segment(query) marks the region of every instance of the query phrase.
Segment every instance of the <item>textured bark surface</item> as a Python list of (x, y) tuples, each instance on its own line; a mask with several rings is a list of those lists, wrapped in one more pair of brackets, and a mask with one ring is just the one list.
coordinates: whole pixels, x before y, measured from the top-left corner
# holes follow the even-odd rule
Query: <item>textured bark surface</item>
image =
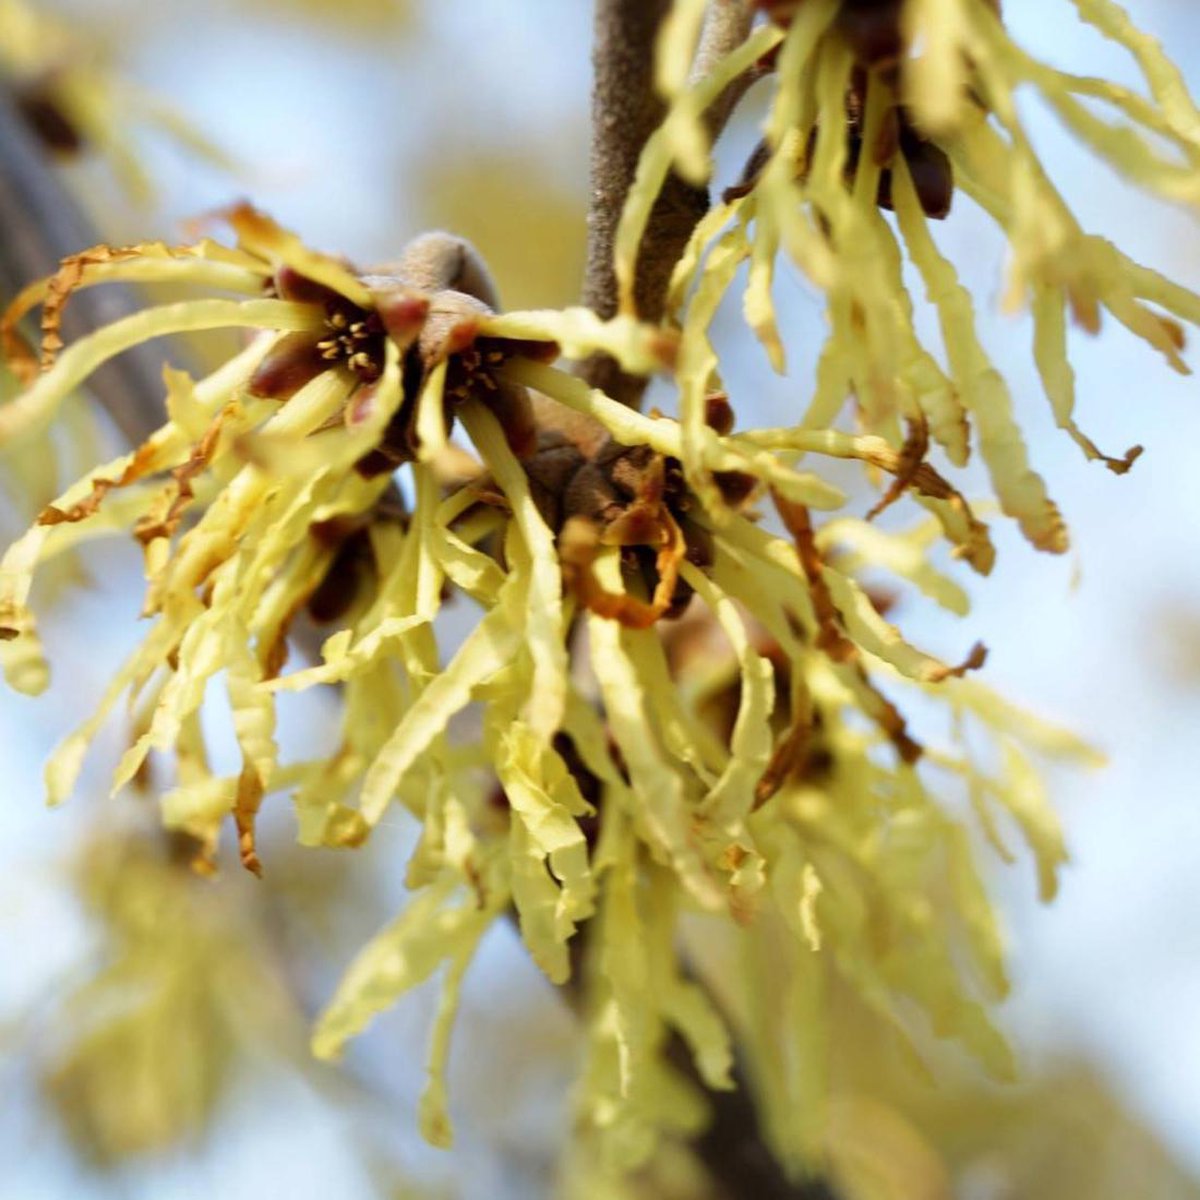
[[(617, 311), (617, 292), (612, 249), (623, 203), (633, 179), (642, 148), (662, 119), (666, 109), (654, 86), (654, 37), (671, 0), (597, 0), (595, 9), (593, 121), (587, 263), (582, 301), (605, 319)], [(694, 187), (670, 175), (651, 214), (639, 256), (635, 279), (635, 299), (639, 317), (652, 323), (661, 320), (671, 273), (694, 229), (709, 207), (708, 189)], [(692, 75), (699, 78), (746, 37), (753, 17), (747, 0), (711, 0)], [(582, 377), (627, 405), (638, 406), (647, 380), (625, 375), (611, 358), (596, 355), (581, 367)], [(720, 131), (752, 77), (748, 74), (728, 89), (707, 114), (713, 136)]]
[[(594, 68), (591, 186), (584, 302), (605, 319), (617, 312), (617, 292), (613, 261), (614, 240), (624, 200), (635, 174), (640, 151), (664, 115), (665, 106), (654, 90), (654, 40), (670, 0), (596, 0), (593, 58)], [(682, 1039), (674, 1035), (667, 1053), (678, 1069), (707, 1096), (713, 1121), (691, 1147), (705, 1166), (719, 1195), (729, 1200), (833, 1200), (836, 1194), (820, 1179), (795, 1182), (787, 1177), (766, 1143), (744, 1072), (737, 1068), (735, 1091), (708, 1092)], [(654, 323), (662, 319), (670, 276), (693, 231), (709, 207), (708, 189), (696, 189), (672, 174), (651, 214), (637, 263), (635, 297), (639, 317)], [(691, 76), (698, 79), (748, 36), (754, 14), (747, 0), (711, 0)], [(581, 366), (581, 376), (619, 401), (637, 407), (647, 381), (624, 374), (613, 359), (596, 355)], [(756, 74), (750, 72), (730, 86), (706, 114), (711, 135), (716, 138)], [(572, 946), (579, 979), (585, 933)], [(568, 987), (568, 997), (576, 1007), (581, 997)]]

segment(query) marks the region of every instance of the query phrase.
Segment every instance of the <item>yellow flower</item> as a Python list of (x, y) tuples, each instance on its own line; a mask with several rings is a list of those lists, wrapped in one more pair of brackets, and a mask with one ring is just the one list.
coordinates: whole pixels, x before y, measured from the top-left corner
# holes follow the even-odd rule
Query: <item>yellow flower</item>
[[(955, 469), (978, 447), (1001, 507), (1041, 549), (1066, 549), (1066, 527), (1029, 460), (1004, 381), (981, 347), (971, 301), (929, 228), (962, 190), (995, 217), (1012, 240), (1012, 298), (1033, 302), (1036, 359), (1059, 422), (1093, 457), (1102, 457), (1074, 424), (1066, 314), (1092, 329), (1106, 309), (1182, 366), (1177, 318), (1200, 318), (1200, 300), (1080, 231), (1032, 153), (1011, 104), (1014, 87), (1032, 82), (1095, 148), (1167, 196), (1191, 200), (1199, 123), (1159, 54), (1100, 0), (1078, 0), (1083, 15), (1136, 50), (1154, 100), (1047, 70), (1013, 45), (989, 0), (914, 0), (884, 7), (806, 0), (763, 25), (699, 82), (682, 72), (704, 6), (679, 0), (659, 48), (668, 115), (645, 149), (615, 242), (622, 312), (609, 322), (581, 309), (503, 314), (471, 251), (445, 234), (417, 241), (392, 265), (364, 273), (310, 249), (251, 208), (229, 214), (240, 244), (92, 250), (16, 299), (0, 329), (27, 389), (0, 411), (0, 448), (18, 447), (103, 360), (150, 336), (229, 326), (261, 331), (234, 359), (201, 381), (168, 372), (165, 423), (142, 446), (70, 487), (0, 561), (0, 659), (13, 686), (36, 692), (47, 676), (28, 596), (39, 563), (86, 538), (131, 527), (146, 549), (148, 631), (87, 724), (64, 742), (46, 768), (51, 800), (66, 798), (95, 729), (127, 691), (140, 707), (137, 738), (116, 769), (115, 788), (131, 780), (151, 749), (176, 756), (176, 784), (162, 800), (166, 823), (198, 837), (213, 860), (221, 825), (232, 813), (244, 865), (259, 870), (253, 820), (267, 793), (292, 792), (303, 844), (354, 847), (399, 803), (422, 830), (405, 878), (418, 896), (353, 964), (314, 1034), (316, 1053), (332, 1057), (386, 1005), (441, 970), (421, 1126), (437, 1145), (451, 1141), (443, 1077), (462, 978), (486, 930), (511, 908), (533, 959), (554, 983), (570, 979), (580, 925), (589, 924), (579, 996), (588, 1031), (578, 1107), (604, 1172), (642, 1164), (662, 1136), (698, 1128), (703, 1106), (670, 1065), (684, 1045), (709, 1090), (733, 1085), (731, 1023), (737, 1026), (774, 1150), (798, 1170), (824, 1153), (830, 1005), (843, 985), (911, 1036), (921, 1024), (962, 1043), (997, 1077), (1012, 1073), (1012, 1057), (986, 1006), (1007, 988), (1001, 938), (975, 864), (970, 828), (1008, 859), (1008, 825), (1030, 846), (1042, 897), (1052, 898), (1067, 850), (1036, 773), (1039, 760), (1099, 761), (1078, 739), (1016, 711), (977, 680), (983, 646), (946, 661), (907, 642), (863, 580), (880, 569), (961, 617), (968, 609), (963, 586), (929, 559), (939, 538), (982, 575), (995, 565), (988, 528), (928, 453), (936, 443)], [(746, 263), (745, 317), (779, 367), (785, 355), (770, 293), (778, 253), (788, 253), (827, 294), (829, 331), (808, 410), (789, 428), (737, 430), (708, 328)], [(645, 224), (671, 169), (696, 182), (710, 173), (704, 111), (733, 80), (778, 51), (765, 140), (741, 184), (703, 220), (672, 278), (668, 322), (650, 328), (634, 312), (634, 269)], [(113, 280), (186, 282), (245, 298), (206, 297), (146, 310), (61, 349), (57, 321), (73, 290)], [(276, 702), (320, 683), (341, 687), (341, 736), (332, 757), (281, 764), (275, 737)], [(609, 353), (631, 375), (672, 374), (679, 419), (626, 408), (553, 362)], [(209, 685), (223, 675), (242, 765), (234, 778), (212, 775), (198, 713)], [(283, 674), (288, 629), (305, 605), (335, 623), (314, 665)], [(920, 341), (902, 272), (907, 252), (942, 323), (945, 365)], [(880, 497), (863, 514), (814, 467), (823, 458), (861, 461)], [(1097, 96), (1178, 149), (1185, 162), (1168, 164), (1134, 132), (1097, 125), (1074, 97)], [(470, 597), (482, 615), (444, 662), (435, 620), (451, 591)], [(746, 969), (697, 987), (687, 967), (711, 940), (730, 948)], [(929, 516), (895, 534), (872, 525), (875, 513), (910, 499)], [(903, 713), (911, 698), (944, 714), (946, 729), (919, 735)], [(15, 326), (42, 305), (42, 369)], [(397, 508), (389, 472), (404, 463), (412, 504)], [(474, 733), (452, 737), (452, 725), (474, 704)], [(448, 439), (457, 419), (475, 456)], [(859, 429), (837, 427), (853, 397)]]
[[(1014, 104), (1019, 87), (1035, 87), (1070, 129), (1115, 168), (1163, 198), (1195, 205), (1200, 199), (1200, 114), (1158, 44), (1135, 28), (1112, 0), (1076, 0), (1081, 17), (1132, 51), (1148, 82), (1150, 99), (1102, 80), (1055, 71), (1031, 58), (1010, 39), (993, 0), (902, 0), (880, 4), (806, 0), (762, 5), (778, 20), (761, 28), (702, 81), (678, 90), (662, 127), (648, 143), (617, 239), (617, 268), (625, 311), (632, 313), (633, 267), (652, 204), (670, 168), (702, 181), (711, 169), (701, 115), (728, 82), (765, 57), (773, 66), (775, 85), (764, 137), (741, 180), (700, 224), (672, 282), (672, 312), (682, 328), (681, 416), (688, 481), (711, 499), (696, 449), (707, 380), (716, 364), (705, 331), (741, 264), (749, 263), (744, 314), (778, 369), (785, 360), (771, 294), (777, 253), (786, 252), (827, 295), (829, 333), (802, 429), (829, 428), (852, 396), (860, 423), (899, 450), (905, 429), (923, 425), (954, 466), (965, 464), (973, 438), (1003, 509), (1038, 548), (1060, 553), (1068, 547), (1067, 528), (1023, 445), (1007, 384), (984, 350), (975, 327), (974, 304), (929, 228), (928, 218), (946, 216), (956, 191), (967, 194), (1003, 229), (1011, 245), (1008, 303), (1031, 305), (1036, 363), (1057, 422), (1090, 457), (1123, 474), (1141, 452), (1139, 446), (1118, 457), (1102, 454), (1074, 422), (1075, 379), (1067, 358), (1067, 317), (1094, 334), (1105, 310), (1184, 372), (1182, 322), (1200, 323), (1200, 298), (1081, 229), (1032, 149)], [(942, 365), (916, 334), (913, 303), (901, 276), (905, 253), (917, 269), (940, 322), (948, 362)], [(1088, 105), (1105, 103), (1122, 121), (1110, 125)], [(895, 224), (880, 215), (879, 205), (896, 210)]]

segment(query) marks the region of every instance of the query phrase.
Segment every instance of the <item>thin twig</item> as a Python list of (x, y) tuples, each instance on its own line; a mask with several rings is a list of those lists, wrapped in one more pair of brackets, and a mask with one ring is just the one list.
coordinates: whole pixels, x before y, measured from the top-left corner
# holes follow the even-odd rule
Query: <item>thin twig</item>
[[(654, 38), (670, 0), (596, 0), (594, 52), (593, 128), (587, 262), (583, 293), (584, 303), (605, 319), (617, 312), (617, 290), (613, 262), (614, 240), (622, 208), (644, 144), (665, 115), (665, 107), (654, 86)], [(708, 189), (693, 187), (672, 173), (669, 177), (650, 216), (637, 265), (634, 293), (638, 314), (653, 323), (662, 319), (670, 276), (697, 223), (709, 207)], [(754, 16), (748, 0), (711, 0), (695, 59), (692, 78), (699, 78), (747, 37)], [(585, 363), (580, 372), (589, 384), (636, 408), (646, 387), (646, 379), (624, 374), (610, 357), (596, 355)], [(729, 87), (707, 113), (710, 134), (715, 140), (754, 75), (749, 72)]]
[[(754, 20), (754, 8), (747, 0), (710, 0), (691, 73), (691, 81), (695, 83), (705, 78), (720, 61), (739, 46), (749, 35)], [(715, 140), (723, 130), (739, 101), (747, 90), (761, 75), (761, 71), (750, 70), (744, 73), (728, 87), (711, 107), (706, 115), (710, 135)]]

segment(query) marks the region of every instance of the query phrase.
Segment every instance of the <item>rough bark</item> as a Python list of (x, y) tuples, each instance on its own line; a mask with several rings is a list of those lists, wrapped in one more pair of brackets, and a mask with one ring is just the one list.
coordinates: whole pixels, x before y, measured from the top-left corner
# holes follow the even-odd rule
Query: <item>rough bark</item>
[[(666, 111), (654, 87), (654, 36), (671, 0), (596, 0), (593, 59), (595, 73), (592, 103), (591, 191), (588, 219), (588, 249), (583, 302), (605, 319), (617, 312), (617, 291), (613, 263), (613, 247), (621, 210), (636, 171), (640, 152)], [(670, 276), (694, 229), (709, 207), (708, 189), (693, 187), (672, 173), (667, 180), (650, 217), (637, 264), (634, 294), (639, 317), (651, 323), (662, 319)], [(752, 23), (752, 11), (746, 0), (711, 0), (696, 57), (692, 77), (701, 77), (721, 58), (745, 39)], [(581, 374), (591, 384), (631, 407), (639, 405), (647, 380), (623, 373), (613, 359), (598, 354), (582, 365)], [(726, 90), (706, 116), (714, 138), (724, 126), (738, 99), (754, 76), (749, 73)]]

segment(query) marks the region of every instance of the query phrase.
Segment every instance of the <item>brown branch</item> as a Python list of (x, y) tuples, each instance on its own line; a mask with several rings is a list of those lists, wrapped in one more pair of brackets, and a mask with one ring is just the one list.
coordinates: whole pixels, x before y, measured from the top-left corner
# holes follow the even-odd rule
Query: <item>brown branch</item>
[[(654, 41), (661, 19), (670, 6), (669, 0), (597, 0), (595, 13), (593, 123), (587, 265), (583, 293), (584, 303), (606, 319), (617, 312), (617, 292), (613, 261), (614, 240), (622, 209), (644, 144), (664, 117), (665, 107), (654, 86)], [(662, 319), (670, 276), (696, 225), (709, 207), (708, 189), (692, 187), (674, 174), (670, 175), (651, 213), (637, 264), (634, 293), (639, 316), (653, 323)], [(711, 0), (692, 72), (698, 78), (745, 39), (752, 21), (752, 10), (747, 0)], [(582, 365), (581, 374), (591, 384), (631, 407), (638, 405), (647, 383), (644, 379), (624, 374), (610, 357), (595, 356)], [(706, 114), (711, 135), (715, 138), (726, 123), (738, 99), (755, 76), (750, 71), (728, 88)]]
[[(55, 272), (61, 259), (96, 244), (100, 239), (95, 229), (63, 185), (47, 156), (20, 116), (7, 89), (0, 93), (0, 297), (7, 301), (29, 282)], [(157, 343), (141, 343), (97, 369), (90, 378), (88, 387), (128, 444), (139, 445), (161, 422), (165, 355)], [(140, 309), (134, 290), (114, 285), (80, 291), (64, 315), (63, 332), (74, 339)]]
[[(691, 82), (698, 82), (708, 75), (720, 61), (740, 45), (749, 35), (754, 20), (754, 6), (751, 0), (710, 0), (691, 73)], [(738, 103), (746, 91), (762, 74), (756, 69), (744, 73), (727, 88), (710, 108), (706, 116), (710, 135), (715, 139), (723, 130)]]
[[(670, 0), (596, 0), (591, 181), (584, 302), (605, 319), (617, 312), (617, 289), (612, 260), (619, 217), (643, 147), (664, 115), (664, 104), (654, 91), (654, 37)], [(670, 1060), (708, 1099), (712, 1121), (691, 1146), (725, 1200), (834, 1200), (834, 1194), (822, 1180), (791, 1181), (767, 1145), (744, 1070), (735, 1067), (736, 1090), (715, 1092), (703, 1085), (691, 1053), (678, 1035), (672, 1037), (666, 1051)], [(634, 293), (639, 316), (648, 321), (662, 320), (670, 274), (709, 204), (707, 189), (696, 189), (671, 174), (651, 214), (637, 264)], [(754, 14), (748, 0), (711, 0), (691, 76), (699, 79), (748, 36)], [(647, 380), (624, 374), (611, 358), (595, 356), (582, 365), (581, 376), (630, 407), (639, 405)], [(705, 116), (715, 140), (756, 74), (749, 72), (729, 86)], [(586, 951), (586, 930), (581, 931), (572, 946), (577, 975)], [(577, 984), (562, 989), (568, 1002), (577, 1008), (581, 1002)]]
[[(744, 1064), (735, 1058), (732, 1073), (732, 1090), (711, 1090), (700, 1075), (693, 1052), (679, 1033), (672, 1030), (663, 1049), (664, 1058), (707, 1100), (711, 1121), (691, 1142), (692, 1151), (704, 1166), (720, 1200), (841, 1200), (837, 1192), (823, 1178), (812, 1176), (798, 1180), (789, 1178), (765, 1141)], [(557, 990), (567, 1005), (581, 1020), (587, 1018), (587, 1001), (583, 984), (588, 969), (586, 963), (588, 930), (586, 924), (570, 942), (571, 978)], [(690, 983), (707, 991), (706, 983), (684, 964), (683, 969)], [(511, 909), (507, 915), (516, 927), (516, 915)]]

